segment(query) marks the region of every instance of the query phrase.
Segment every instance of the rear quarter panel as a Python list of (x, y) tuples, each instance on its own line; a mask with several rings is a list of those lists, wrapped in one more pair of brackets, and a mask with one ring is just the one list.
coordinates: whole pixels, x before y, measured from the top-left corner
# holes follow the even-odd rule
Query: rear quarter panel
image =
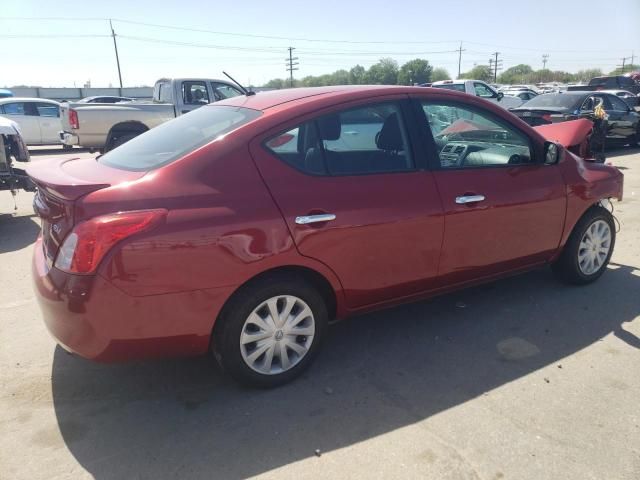
[[(140, 180), (94, 192), (83, 199), (79, 214), (84, 219), (110, 211), (161, 208), (168, 209), (167, 223), (154, 230), (123, 242), (110, 252), (99, 268), (99, 274), (125, 293), (136, 297), (223, 288), (232, 292), (247, 281), (263, 272), (282, 266), (298, 266), (312, 269), (326, 278), (336, 292), (341, 292), (341, 286), (334, 273), (318, 262), (307, 259), (298, 253), (284, 221), (249, 156), (247, 144), (228, 138), (223, 142), (215, 142), (164, 168), (148, 174)], [(210, 323), (206, 327), (211, 328), (221, 305), (211, 305)]]

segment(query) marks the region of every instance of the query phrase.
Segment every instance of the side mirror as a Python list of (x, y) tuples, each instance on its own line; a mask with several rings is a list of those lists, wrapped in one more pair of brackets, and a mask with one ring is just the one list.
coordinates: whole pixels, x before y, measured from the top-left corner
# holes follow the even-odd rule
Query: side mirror
[(503, 97), (504, 99), (504, 93), (502, 92), (498, 92), (497, 95), (497, 100), (500, 101)]
[(553, 165), (559, 162), (560, 155), (560, 147), (556, 143), (552, 142), (545, 142), (544, 147), (544, 164), (549, 165)]

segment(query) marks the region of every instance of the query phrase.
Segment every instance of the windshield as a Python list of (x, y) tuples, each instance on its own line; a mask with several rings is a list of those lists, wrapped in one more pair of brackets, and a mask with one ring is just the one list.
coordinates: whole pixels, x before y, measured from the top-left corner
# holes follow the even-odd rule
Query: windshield
[(260, 111), (241, 107), (219, 106), (208, 106), (196, 110), (161, 125), (135, 138), (100, 157), (98, 161), (103, 164), (116, 168), (133, 171), (146, 171), (158, 168), (174, 161), (188, 153), (222, 136), (255, 119), (261, 115)]
[(576, 109), (584, 101), (584, 96), (580, 95), (554, 94), (543, 94), (535, 97), (524, 104), (521, 108), (529, 109), (530, 108), (538, 108), (542, 109), (546, 108), (561, 109), (570, 109), (568, 110)]

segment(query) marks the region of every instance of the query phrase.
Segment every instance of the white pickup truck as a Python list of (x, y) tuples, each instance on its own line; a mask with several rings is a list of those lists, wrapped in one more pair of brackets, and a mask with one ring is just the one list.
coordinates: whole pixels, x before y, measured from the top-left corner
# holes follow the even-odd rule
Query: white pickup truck
[(517, 97), (504, 94), (495, 90), (489, 85), (484, 82), (477, 80), (445, 80), (432, 83), (431, 86), (434, 88), (443, 88), (462, 92), (480, 97), (493, 102), (501, 106), (506, 109), (516, 108), (523, 104), (523, 100)]
[(61, 103), (62, 130), (60, 134), (60, 140), (65, 145), (77, 145), (93, 150), (108, 151), (165, 122), (209, 103), (244, 94), (237, 86), (227, 81), (210, 79), (194, 79), (190, 78), (172, 79), (163, 78), (158, 80), (154, 86), (152, 102), (130, 102), (110, 104), (90, 103)]

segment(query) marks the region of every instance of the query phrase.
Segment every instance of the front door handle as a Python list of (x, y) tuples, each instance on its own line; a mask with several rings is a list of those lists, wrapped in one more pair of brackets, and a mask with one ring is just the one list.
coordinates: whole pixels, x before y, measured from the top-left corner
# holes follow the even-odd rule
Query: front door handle
[(458, 196), (455, 200), (456, 204), (466, 204), (471, 203), (480, 202), (485, 200), (485, 196), (483, 195), (466, 195), (462, 196)]
[(304, 225), (308, 224), (326, 222), (331, 221), (336, 219), (336, 214), (318, 214), (316, 215), (299, 216), (295, 218), (295, 223), (299, 225)]

